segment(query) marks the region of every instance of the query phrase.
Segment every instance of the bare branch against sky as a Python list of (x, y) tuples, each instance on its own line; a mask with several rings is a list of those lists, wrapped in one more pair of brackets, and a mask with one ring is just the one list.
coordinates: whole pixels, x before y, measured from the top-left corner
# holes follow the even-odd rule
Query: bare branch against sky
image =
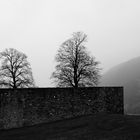
[(34, 81), (33, 79), (31, 67), (28, 61), (27, 60), (27, 56), (23, 53), (18, 51), (18, 50), (11, 48), (9, 48), (2, 52), (0, 52), (1, 67), (0, 68), (0, 87), (9, 88), (14, 88), (12, 89), (20, 88), (24, 88), (35, 87)]
[(71, 87), (75, 88), (82, 87), (90, 87), (97, 86), (99, 82), (100, 77), (100, 73), (99, 62), (94, 59), (96, 58), (92, 56), (87, 52), (86, 45), (84, 44), (87, 40), (87, 36), (85, 33), (81, 32), (76, 32), (75, 34), (74, 32), (72, 38), (69, 39), (62, 43), (62, 44), (59, 49), (57, 54), (56, 55), (56, 60), (57, 64), (55, 68), (56, 70), (52, 73), (52, 77), (54, 80), (56, 84), (56, 86), (61, 87)]

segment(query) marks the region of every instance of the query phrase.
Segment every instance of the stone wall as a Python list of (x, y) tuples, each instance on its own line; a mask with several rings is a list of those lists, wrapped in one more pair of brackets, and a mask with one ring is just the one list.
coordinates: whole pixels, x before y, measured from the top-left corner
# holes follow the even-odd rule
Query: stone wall
[(76, 89), (70, 88), (40, 88), (18, 89), (17, 90), (11, 89), (0, 89), (0, 127), (1, 129), (5, 128), (5, 129), (9, 128), (26, 126), (35, 124), (40, 123), (53, 121), (60, 120), (65, 118), (69, 118), (77, 116), (89, 114), (93, 114), (99, 112), (114, 113), (123, 114), (123, 88), (121, 87), (94, 87), (92, 88), (80, 88)]

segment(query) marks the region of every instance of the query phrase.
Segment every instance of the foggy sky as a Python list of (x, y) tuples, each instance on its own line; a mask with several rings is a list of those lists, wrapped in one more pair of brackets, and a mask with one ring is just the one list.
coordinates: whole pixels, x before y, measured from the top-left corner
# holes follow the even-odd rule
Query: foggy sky
[(88, 38), (88, 43), (87, 41), (86, 46), (91, 55), (95, 56), (97, 60), (101, 62), (100, 67), (102, 67), (104, 72), (113, 66), (137, 56), (140, 56), (140, 7), (139, 9), (140, 1), (138, 0), (0, 0), (0, 51), (2, 51), (6, 48), (14, 48), (26, 54), (31, 65), (33, 73), (34, 78), (37, 86), (43, 87), (47, 87), (52, 86), (50, 78), (51, 74), (54, 70), (55, 64), (54, 58), (60, 45), (66, 40), (71, 37), (73, 32), (82, 31), (87, 34)]

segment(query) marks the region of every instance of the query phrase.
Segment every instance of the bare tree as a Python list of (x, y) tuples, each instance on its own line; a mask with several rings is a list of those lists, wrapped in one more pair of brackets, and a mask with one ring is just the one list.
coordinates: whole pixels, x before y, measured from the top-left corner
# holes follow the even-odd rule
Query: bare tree
[(1, 64), (0, 71), (0, 85), (1, 87), (14, 88), (14, 89), (17, 88), (34, 87), (34, 82), (30, 65), (28, 61), (27, 60), (27, 56), (23, 53), (20, 52), (15, 49), (11, 48), (10, 48), (0, 53), (0, 58), (2, 62)]
[(63, 43), (60, 47), (56, 56), (56, 59), (57, 63), (55, 72), (52, 73), (52, 77), (50, 78), (53, 78), (58, 87), (75, 87), (73, 88), (81, 87), (85, 87), (96, 86), (98, 83), (100, 75), (99, 72), (100, 72), (100, 68), (98, 67), (99, 63), (98, 61), (95, 61), (95, 57), (90, 56), (85, 47), (84, 44), (87, 40), (87, 35), (81, 32), (77, 32), (73, 34), (72, 38), (69, 39)]

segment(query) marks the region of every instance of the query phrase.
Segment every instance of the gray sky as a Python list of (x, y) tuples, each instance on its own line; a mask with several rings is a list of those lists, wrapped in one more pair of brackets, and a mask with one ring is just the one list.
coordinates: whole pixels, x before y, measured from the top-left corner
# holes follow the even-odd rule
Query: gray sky
[(88, 35), (88, 41), (86, 44), (88, 51), (90, 51), (91, 55), (95, 56), (97, 60), (101, 62), (100, 68), (101, 66), (104, 72), (113, 66), (137, 56), (140, 56), (140, 1), (138, 0), (0, 0), (0, 51), (2, 51), (6, 48), (14, 48), (26, 54), (31, 65), (35, 81), (38, 86), (43, 87), (47, 87), (52, 86), (50, 78), (51, 74), (54, 70), (55, 64), (54, 58), (60, 45), (67, 39), (70, 38), (73, 32), (82, 31)]

